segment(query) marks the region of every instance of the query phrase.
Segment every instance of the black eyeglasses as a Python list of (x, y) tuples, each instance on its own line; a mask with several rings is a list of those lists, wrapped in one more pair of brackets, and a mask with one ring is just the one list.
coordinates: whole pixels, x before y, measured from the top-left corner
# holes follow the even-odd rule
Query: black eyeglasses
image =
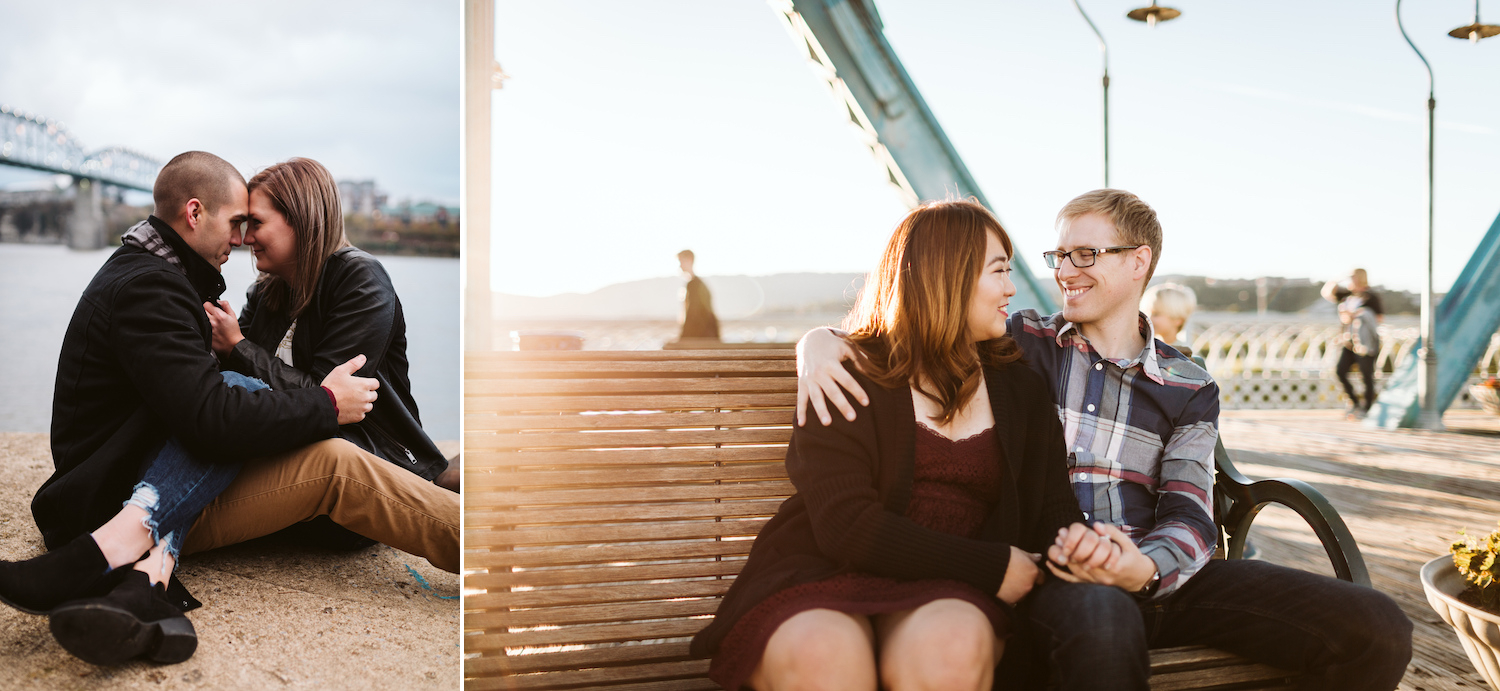
[(1054, 270), (1060, 267), (1063, 257), (1067, 257), (1076, 268), (1086, 268), (1094, 265), (1099, 255), (1120, 251), (1136, 249), (1145, 245), (1138, 245), (1134, 246), (1118, 246), (1102, 248), (1078, 248), (1069, 252), (1053, 251), (1044, 252), (1043, 256), (1047, 267)]

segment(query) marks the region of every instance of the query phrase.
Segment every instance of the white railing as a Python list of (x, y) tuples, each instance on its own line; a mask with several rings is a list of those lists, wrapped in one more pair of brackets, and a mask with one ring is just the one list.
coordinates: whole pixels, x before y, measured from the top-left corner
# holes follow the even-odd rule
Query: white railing
[[(1246, 322), (1224, 321), (1207, 324), (1192, 340), (1193, 353), (1202, 356), (1221, 388), (1221, 406), (1226, 409), (1292, 409), (1343, 408), (1348, 402), (1334, 372), (1341, 352), (1338, 325), (1297, 322)], [(1382, 346), (1376, 360), (1377, 389), (1415, 345), (1419, 334), (1417, 327), (1384, 325), (1379, 328)], [(1473, 382), (1500, 373), (1500, 334), (1495, 336), (1472, 374)], [(1465, 389), (1453, 404), (1454, 408), (1478, 408)], [(1351, 373), (1357, 388), (1363, 385), (1358, 373)]]

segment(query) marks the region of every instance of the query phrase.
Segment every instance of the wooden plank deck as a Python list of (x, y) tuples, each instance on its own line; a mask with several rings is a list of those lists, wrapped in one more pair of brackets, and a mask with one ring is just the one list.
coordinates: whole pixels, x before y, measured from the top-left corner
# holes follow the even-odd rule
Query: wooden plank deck
[[(1251, 478), (1290, 477), (1313, 483), (1336, 506), (1358, 542), (1376, 588), (1394, 597), (1415, 624), (1413, 660), (1400, 687), (1404, 691), (1474, 690), (1487, 688), (1468, 660), (1451, 628), (1440, 620), (1427, 603), (1417, 574), (1421, 564), (1443, 553), (1459, 528), (1488, 533), (1500, 518), (1500, 419), (1478, 411), (1452, 411), (1445, 416), (1447, 432), (1369, 430), (1334, 411), (1226, 411), (1221, 418), (1222, 433), (1239, 469)], [(1250, 540), (1266, 560), (1332, 575), (1327, 559), (1311, 530), (1291, 511), (1275, 507), (1266, 509), (1255, 522)]]

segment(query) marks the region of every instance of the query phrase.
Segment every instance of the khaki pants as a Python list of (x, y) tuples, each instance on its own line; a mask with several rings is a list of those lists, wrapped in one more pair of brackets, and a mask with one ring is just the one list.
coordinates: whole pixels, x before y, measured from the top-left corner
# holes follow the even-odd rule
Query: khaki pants
[(275, 532), (323, 514), (351, 531), (428, 560), (434, 567), (457, 574), (459, 566), (459, 495), (396, 467), (343, 439), (330, 439), (277, 455), (248, 461), (234, 482), (200, 514), (184, 540), (183, 555), (238, 543)]

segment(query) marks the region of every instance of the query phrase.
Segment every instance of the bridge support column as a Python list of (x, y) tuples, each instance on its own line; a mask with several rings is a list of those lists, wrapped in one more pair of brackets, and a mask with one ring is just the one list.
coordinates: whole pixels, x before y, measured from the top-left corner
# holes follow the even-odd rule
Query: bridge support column
[(72, 212), (67, 225), (66, 234), (68, 246), (73, 249), (86, 250), (99, 249), (106, 246), (102, 200), (102, 186), (98, 181), (75, 177), (73, 184), (75, 194)]

